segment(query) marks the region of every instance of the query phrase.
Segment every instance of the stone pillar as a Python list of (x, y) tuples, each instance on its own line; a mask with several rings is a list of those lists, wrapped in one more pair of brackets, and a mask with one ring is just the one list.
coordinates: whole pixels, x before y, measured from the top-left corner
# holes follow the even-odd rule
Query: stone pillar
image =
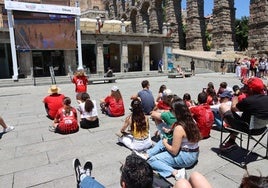
[(156, 9), (155, 7), (151, 7), (150, 10), (149, 16), (150, 24), (150, 29), (149, 33), (153, 33), (158, 34), (162, 32), (159, 30), (159, 29), (157, 21), (157, 14)]
[(268, 1), (266, 0), (251, 0), (250, 3), (250, 13), (249, 22), (248, 43), (248, 50), (250, 54), (249, 55), (257, 55), (263, 56), (264, 54), (268, 55), (268, 21), (267, 23), (268, 17)]
[(142, 71), (150, 71), (150, 49), (149, 42), (144, 42), (143, 45), (143, 59), (142, 63), (143, 63), (142, 67)]
[(97, 55), (96, 60), (96, 73), (100, 75), (100, 76), (103, 75), (104, 75), (104, 65), (103, 50), (103, 41), (96, 41), (96, 51)]
[(128, 48), (127, 41), (122, 41), (121, 46), (121, 60), (120, 71), (122, 72), (127, 71), (125, 72), (129, 71), (124, 69), (128, 67), (124, 67), (124, 65), (128, 64)]
[[(202, 0), (187, 0), (187, 18), (186, 23), (187, 21), (186, 41), (186, 49), (189, 50), (198, 50), (202, 51), (204, 50), (203, 45), (203, 38), (202, 33), (200, 28), (201, 28), (205, 29), (204, 20), (204, 1)], [(202, 28), (201, 25), (201, 24), (203, 24)]]
[[(181, 0), (176, 0), (172, 1), (168, 0), (170, 1), (166, 1), (166, 22), (171, 24), (171, 27), (168, 34), (167, 32), (168, 37), (172, 37), (173, 46), (176, 47), (180, 47), (182, 50), (183, 42), (180, 41), (183, 40), (183, 32), (181, 14)], [(181, 32), (181, 36), (179, 35)]]
[(68, 73), (70, 71), (69, 68), (74, 72), (77, 70), (76, 53), (75, 54), (76, 50), (64, 50), (64, 56), (65, 68), (65, 72)]
[(147, 34), (148, 33), (147, 24), (145, 20), (143, 22), (143, 33)]
[(234, 50), (235, 34), (234, 26), (235, 22), (235, 15), (234, 0), (214, 0), (213, 19), (212, 41), (212, 49), (215, 50), (232, 51)]
[(24, 52), (18, 53), (19, 65), (19, 72), (20, 74), (24, 74), (25, 76), (26, 77), (31, 76), (31, 69), (33, 64), (32, 61), (32, 55), (31, 51), (29, 52)]

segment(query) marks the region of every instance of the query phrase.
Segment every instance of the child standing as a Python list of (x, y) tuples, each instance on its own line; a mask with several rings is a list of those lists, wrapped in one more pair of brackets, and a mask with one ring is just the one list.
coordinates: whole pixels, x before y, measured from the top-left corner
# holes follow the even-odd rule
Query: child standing
[(75, 85), (75, 91), (77, 94), (87, 92), (87, 88), (88, 80), (87, 76), (85, 74), (84, 69), (78, 69), (76, 73), (75, 73), (73, 78), (72, 79), (72, 83), (76, 84)]

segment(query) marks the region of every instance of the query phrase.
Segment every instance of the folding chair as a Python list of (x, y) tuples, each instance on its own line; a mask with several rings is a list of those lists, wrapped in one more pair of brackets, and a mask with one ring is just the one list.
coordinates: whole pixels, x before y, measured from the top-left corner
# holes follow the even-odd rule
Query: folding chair
[[(267, 149), (268, 141), (268, 135), (267, 137), (266, 144), (260, 142), (262, 141), (262, 140), (268, 132), (268, 119), (266, 120), (260, 119), (255, 116), (252, 115), (250, 119), (249, 130), (248, 132), (244, 132), (230, 127), (224, 127), (223, 125), (224, 121), (223, 120), (226, 118), (223, 118), (222, 122), (221, 134), (220, 141), (220, 146), (226, 142), (229, 138), (231, 134), (229, 134), (223, 141), (223, 134), (227, 132), (225, 131), (236, 133), (238, 134), (237, 137), (240, 141), (240, 148), (243, 149), (242, 145), (243, 139), (243, 135), (247, 137), (247, 147), (245, 148), (247, 152), (243, 157), (243, 160), (240, 162), (235, 161), (229, 158), (222, 154), (227, 152), (229, 151), (222, 151), (220, 150), (219, 156), (225, 159), (242, 167), (244, 167), (248, 162), (247, 158), (248, 159), (249, 155), (253, 153), (253, 151), (256, 147), (258, 145), (262, 146), (266, 151), (266, 153), (264, 156), (256, 153), (259, 156), (264, 159), (268, 159), (268, 147)], [(254, 140), (255, 143), (251, 149), (249, 151), (250, 140)], [(233, 123), (227, 122), (231, 124)]]

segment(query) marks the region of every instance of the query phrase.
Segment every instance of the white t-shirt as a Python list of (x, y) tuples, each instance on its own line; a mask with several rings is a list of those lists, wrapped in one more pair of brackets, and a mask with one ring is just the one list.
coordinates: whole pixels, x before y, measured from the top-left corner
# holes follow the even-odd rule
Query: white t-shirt
[(90, 100), (93, 102), (94, 106), (91, 112), (86, 112), (85, 109), (85, 102), (80, 103), (78, 107), (78, 111), (82, 112), (81, 113), (81, 118), (86, 118), (91, 117), (98, 116), (97, 108), (96, 103), (96, 101), (94, 100)]

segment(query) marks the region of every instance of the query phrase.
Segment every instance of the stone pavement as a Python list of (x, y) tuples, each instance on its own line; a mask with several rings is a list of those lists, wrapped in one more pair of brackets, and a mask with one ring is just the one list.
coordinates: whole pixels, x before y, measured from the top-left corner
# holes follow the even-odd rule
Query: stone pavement
[[(0, 188), (23, 188), (27, 187), (42, 188), (61, 188), (59, 187), (71, 188), (75, 188), (75, 178), (72, 163), (73, 158), (79, 158), (83, 165), (87, 159), (93, 162), (93, 176), (108, 188), (116, 188), (120, 187), (120, 167), (125, 158), (131, 151), (124, 147), (117, 144), (117, 138), (115, 134), (123, 124), (124, 119), (129, 113), (130, 96), (141, 89), (141, 81), (146, 78), (121, 79), (115, 83), (120, 89), (124, 99), (126, 111), (126, 115), (124, 117), (114, 118), (104, 116), (98, 108), (101, 127), (88, 130), (80, 129), (78, 133), (67, 135), (60, 135), (48, 131), (48, 127), (52, 122), (46, 118), (42, 101), (43, 97), (47, 95), (48, 85), (36, 86), (24, 86), (0, 88), (0, 103), (1, 105), (0, 114), (5, 120), (7, 124), (15, 126), (15, 131), (5, 134), (0, 134)], [(211, 137), (200, 142), (200, 147), (201, 151), (198, 164), (194, 168), (187, 170), (188, 176), (192, 171), (196, 170), (204, 174), (215, 188), (228, 187), (238, 187), (245, 170), (219, 157), (215, 151), (218, 148), (220, 135), (218, 131), (212, 130)], [(240, 82), (232, 73), (221, 75), (218, 73), (211, 73), (209, 74), (199, 74), (191, 78), (168, 79), (167, 76), (147, 78), (150, 81), (151, 89), (156, 97), (160, 85), (164, 84), (175, 93), (180, 96), (187, 92), (191, 94), (193, 99), (197, 99), (197, 94), (205, 87), (209, 81), (213, 82), (217, 89), (220, 82), (225, 81), (231, 86)], [(99, 99), (104, 97), (110, 93), (110, 88), (115, 84), (95, 84), (89, 85), (88, 90), (92, 99), (96, 99), (99, 105)], [(259, 160), (253, 162), (248, 165), (249, 172), (252, 174), (267, 176), (268, 172), (267, 160)], [(73, 106), (77, 106), (75, 99), (74, 86), (72, 83), (59, 85), (63, 94), (71, 97)], [(151, 122), (151, 131), (155, 132), (155, 127), (153, 122)], [(174, 178), (169, 178), (170, 182), (174, 182)], [(263, 149), (259, 152), (264, 154)]]

